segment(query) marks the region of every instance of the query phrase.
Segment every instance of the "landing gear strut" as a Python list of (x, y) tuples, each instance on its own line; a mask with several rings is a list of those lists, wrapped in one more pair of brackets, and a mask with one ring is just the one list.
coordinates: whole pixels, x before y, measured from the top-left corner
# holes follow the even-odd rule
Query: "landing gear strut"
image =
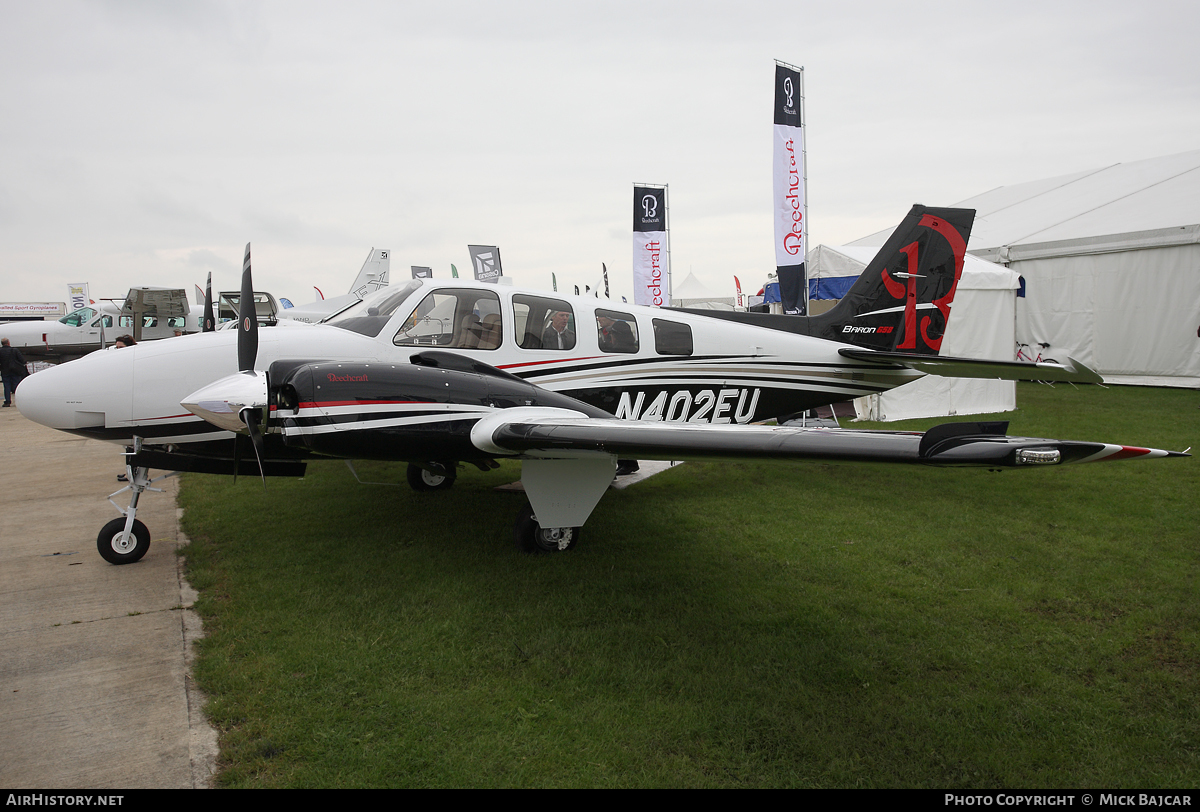
[(531, 504), (527, 503), (519, 514), (514, 527), (514, 535), (517, 548), (523, 552), (533, 554), (564, 552), (574, 547), (579, 539), (581, 527), (555, 528), (544, 528), (538, 523)]
[[(115, 519), (105, 524), (97, 538), (98, 553), (108, 562), (115, 565), (132, 563), (141, 559), (148, 550), (151, 539), (148, 529), (136, 516), (140, 496), (144, 491), (162, 492), (161, 488), (152, 487), (153, 483), (174, 475), (178, 472), (171, 472), (151, 480), (149, 468), (126, 465), (128, 485), (109, 496), (109, 502), (123, 514), (123, 518)], [(132, 492), (128, 508), (123, 509), (111, 500), (125, 491)]]

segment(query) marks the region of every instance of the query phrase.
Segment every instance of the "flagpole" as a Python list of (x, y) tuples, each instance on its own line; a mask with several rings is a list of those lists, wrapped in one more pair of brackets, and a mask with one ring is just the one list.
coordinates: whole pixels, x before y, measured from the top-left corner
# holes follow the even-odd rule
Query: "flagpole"
[[(664, 206), (666, 210), (664, 223), (666, 231), (667, 241), (666, 249), (667, 259), (667, 272), (668, 290), (673, 293), (674, 289), (672, 283), (673, 263), (671, 255), (671, 235), (670, 218), (669, 195), (669, 184), (664, 184)], [(670, 294), (667, 301), (667, 305), (671, 306)]]

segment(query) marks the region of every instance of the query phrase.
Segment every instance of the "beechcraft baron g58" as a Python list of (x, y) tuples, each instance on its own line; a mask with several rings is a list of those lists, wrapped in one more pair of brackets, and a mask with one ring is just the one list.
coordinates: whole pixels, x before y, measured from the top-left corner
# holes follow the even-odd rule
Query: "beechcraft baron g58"
[[(22, 383), (18, 405), (25, 415), (47, 426), (128, 446), (132, 504), (102, 530), (97, 547), (113, 564), (138, 560), (149, 546), (149, 532), (135, 517), (138, 496), (150, 482), (148, 469), (299, 476), (310, 457), (407, 461), (410, 481), (418, 490), (449, 486), (460, 463), (486, 468), (502, 458), (520, 459), (528, 503), (516, 521), (517, 542), (528, 551), (568, 550), (613, 478), (617, 458), (678, 459), (738, 458), (856, 460), (997, 468), (1183, 454), (1100, 443), (1007, 437), (1005, 423), (956, 423), (921, 433), (749, 425), (859, 395), (885, 391), (931, 372), (957, 376), (1098, 382), (1099, 376), (1080, 364), (1021, 364), (938, 357), (938, 352), (960, 274), (974, 211), (915, 206), (837, 308), (811, 318), (647, 308), (457, 280), (420, 280), (377, 291), (322, 324), (260, 331), (254, 318), (240, 318), (239, 328), (94, 355), (66, 367), (42, 371)], [(242, 287), (252, 291), (248, 245)]]

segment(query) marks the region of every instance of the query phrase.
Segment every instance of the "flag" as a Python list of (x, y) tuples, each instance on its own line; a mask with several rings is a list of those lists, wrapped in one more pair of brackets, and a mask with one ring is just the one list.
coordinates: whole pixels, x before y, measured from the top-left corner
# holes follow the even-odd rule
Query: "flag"
[(495, 283), (502, 274), (502, 270), (498, 246), (491, 246), (469, 245), (468, 247), (474, 271), (474, 277), (478, 281)]
[(635, 186), (633, 204), (633, 264), (634, 304), (655, 306), (670, 305), (669, 272), (666, 247), (667, 227), (667, 187), (649, 187)]
[(806, 250), (805, 197), (805, 159), (802, 114), (802, 69), (794, 69), (777, 63), (775, 72), (774, 157), (773, 185), (775, 220), (775, 251), (783, 310), (785, 314), (803, 315), (806, 311), (805, 254)]

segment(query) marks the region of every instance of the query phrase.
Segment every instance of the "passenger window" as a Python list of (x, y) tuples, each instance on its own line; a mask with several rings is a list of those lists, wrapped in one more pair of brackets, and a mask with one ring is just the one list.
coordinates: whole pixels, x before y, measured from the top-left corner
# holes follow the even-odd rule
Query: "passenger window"
[(502, 345), (502, 323), (499, 298), (496, 294), (487, 291), (467, 290), (439, 290), (426, 296), (393, 339), (394, 344), (401, 346), (423, 346), (444, 348), (493, 350)]
[(693, 344), (692, 333), (690, 325), (659, 319), (652, 319), (655, 342), (656, 352), (662, 355), (690, 356), (693, 352)]
[(636, 320), (631, 314), (614, 311), (597, 309), (595, 312), (599, 349), (604, 352), (619, 353), (634, 353), (638, 351), (639, 344)]
[(567, 302), (556, 299), (518, 294), (513, 297), (514, 320), (519, 346), (525, 349), (539, 349), (572, 350), (576, 343), (576, 325), (572, 308)]

